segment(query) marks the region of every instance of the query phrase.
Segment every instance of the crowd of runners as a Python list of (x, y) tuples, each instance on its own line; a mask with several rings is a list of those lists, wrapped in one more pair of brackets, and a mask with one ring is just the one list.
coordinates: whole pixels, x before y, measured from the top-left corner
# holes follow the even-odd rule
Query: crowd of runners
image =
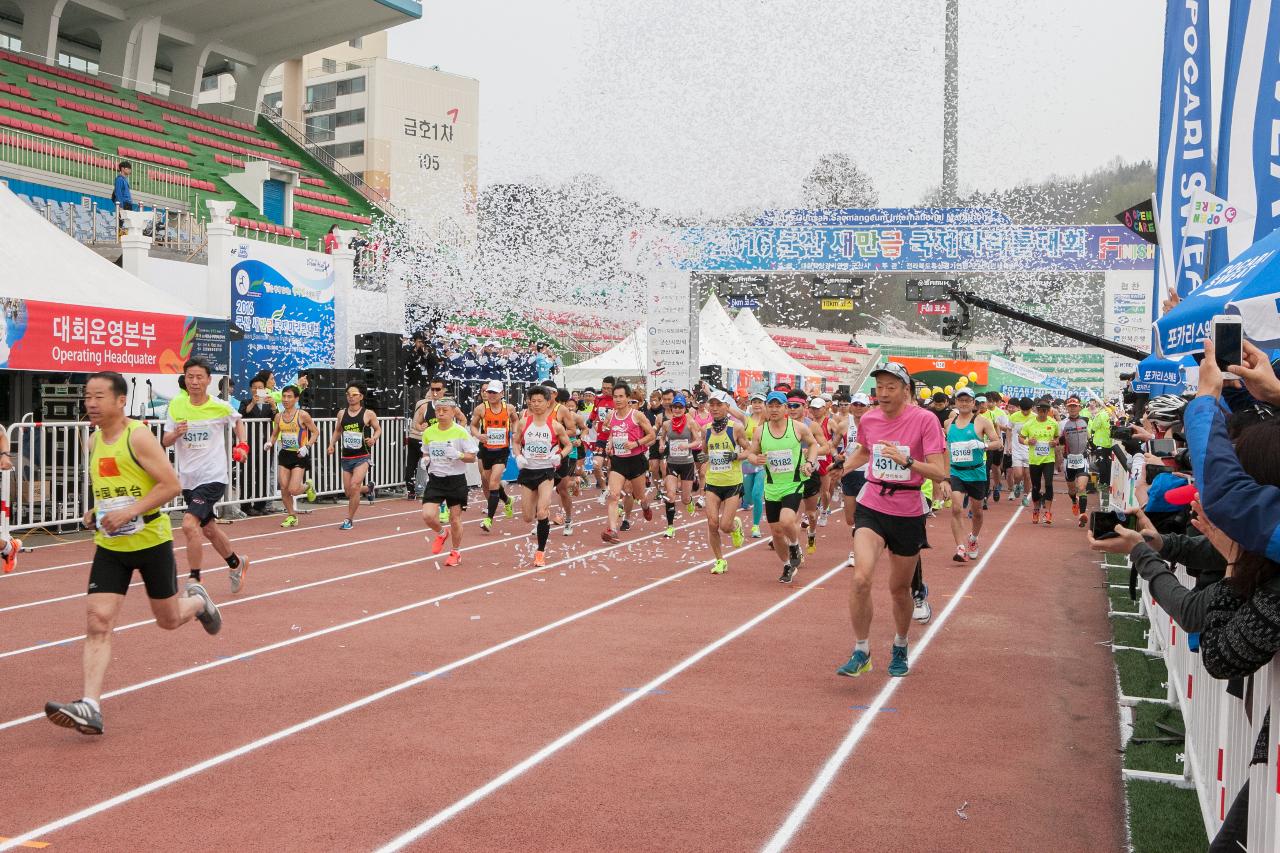
[[(468, 413), (437, 380), (414, 407), (407, 434), (418, 451), (405, 496), (420, 502), (430, 550), (452, 568), (462, 563), (463, 514), (474, 502), (484, 508), (478, 530), (532, 535), (532, 567), (546, 566), (553, 525), (566, 537), (574, 536), (574, 499), (594, 490), (607, 515), (602, 542), (621, 543), (637, 523), (656, 523), (665, 539), (677, 538), (680, 516), (705, 522), (691, 535), (710, 546), (710, 573), (724, 576), (730, 567), (725, 539), (735, 548), (766, 535), (779, 564), (778, 582), (792, 584), (824, 528), (851, 530), (849, 611), (854, 647), (837, 674), (854, 678), (871, 670), (872, 585), (877, 566), (886, 563), (895, 633), (886, 670), (893, 677), (909, 673), (909, 625), (932, 619), (923, 569), (927, 517), (946, 512), (956, 546), (951, 560), (964, 563), (980, 556), (984, 511), (1004, 495), (1031, 508), (1031, 524), (1054, 524), (1054, 476), (1064, 475), (1073, 518), (1084, 522), (1092, 469), (1105, 470), (1115, 412), (1098, 400), (1010, 400), (960, 387), (953, 396), (921, 400), (905, 367), (889, 361), (873, 373), (875, 392), (810, 396), (783, 383), (737, 395), (713, 387), (643, 391), (607, 377), (598, 392), (534, 385), (515, 406), (499, 380), (483, 385), (482, 401)], [(127, 388), (118, 373), (94, 374), (87, 383), (86, 405), (93, 432), (89, 452), (94, 505), (82, 522), (94, 532), (96, 550), (88, 582), (83, 698), (45, 706), (51, 721), (92, 735), (103, 731), (100, 702), (116, 621), (134, 570), (140, 572), (158, 627), (172, 630), (195, 618), (212, 634), (221, 628), (221, 615), (201, 579), (205, 541), (227, 566), (231, 596), (244, 590), (251, 562), (214, 523), (214, 510), (231, 481), (230, 464), (248, 456), (244, 424), (236, 407), (209, 395), (210, 368), (195, 357), (184, 365), (183, 391), (171, 404), (161, 437), (125, 415)], [(309, 413), (298, 408), (299, 388), (285, 387), (264, 448), (275, 455), (285, 528), (298, 526), (298, 499), (316, 500), (311, 468), (320, 429)], [(339, 528), (353, 529), (362, 501), (373, 501), (368, 467), (383, 430), (360, 385), (351, 384), (326, 449), (336, 456), (347, 510)], [(172, 528), (162, 508), (181, 493), (188, 578), (179, 592)], [(13, 571), (21, 542), (0, 541), (5, 571)]]

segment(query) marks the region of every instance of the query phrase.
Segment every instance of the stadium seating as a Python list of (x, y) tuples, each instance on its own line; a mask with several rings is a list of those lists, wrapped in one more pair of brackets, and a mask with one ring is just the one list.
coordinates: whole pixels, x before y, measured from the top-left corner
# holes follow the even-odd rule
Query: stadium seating
[(63, 119), (59, 114), (43, 109), (31, 106), (4, 98), (0, 98), (0, 109), (4, 109), (17, 112), (50, 121), (62, 123)]

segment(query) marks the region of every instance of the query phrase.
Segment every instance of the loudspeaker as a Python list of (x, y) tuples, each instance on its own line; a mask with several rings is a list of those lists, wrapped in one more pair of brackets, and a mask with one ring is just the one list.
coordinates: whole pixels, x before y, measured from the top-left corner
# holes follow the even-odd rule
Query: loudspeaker
[(699, 371), (700, 379), (717, 388), (722, 388), (724, 384), (724, 372), (722, 366), (713, 364), (702, 366)]

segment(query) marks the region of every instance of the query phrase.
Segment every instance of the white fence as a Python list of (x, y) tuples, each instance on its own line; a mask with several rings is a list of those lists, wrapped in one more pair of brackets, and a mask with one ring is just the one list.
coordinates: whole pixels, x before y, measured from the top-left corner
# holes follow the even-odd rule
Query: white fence
[[(11, 529), (54, 528), (78, 524), (88, 508), (90, 494), (87, 443), (91, 428), (87, 422), (16, 423), (7, 429), (14, 468), (5, 496)], [(271, 420), (244, 420), (251, 456), (244, 464), (229, 462), (233, 480), (219, 507), (262, 504), (279, 499), (275, 454), (263, 449), (270, 436)], [(405, 423), (401, 417), (380, 418), (383, 433), (371, 452), (371, 466), (368, 481), (378, 488), (402, 486), (405, 482), (406, 447), (404, 443)], [(325, 496), (341, 495), (342, 488), (337, 455), (329, 455), (336, 418), (315, 418), (318, 435), (312, 450), (312, 475), (317, 494)], [(185, 504), (180, 497), (165, 507), (164, 511), (180, 511)], [(162, 422), (148, 424), (158, 437), (163, 434)], [(227, 451), (230, 460), (231, 444), (228, 440)]]

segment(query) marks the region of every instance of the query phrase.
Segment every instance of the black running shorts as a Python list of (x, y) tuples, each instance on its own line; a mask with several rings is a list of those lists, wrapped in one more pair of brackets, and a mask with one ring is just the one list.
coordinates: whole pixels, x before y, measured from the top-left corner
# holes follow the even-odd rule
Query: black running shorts
[(467, 506), (469, 488), (466, 475), (449, 475), (445, 476), (429, 475), (423, 494), (422, 503), (444, 504), (450, 507), (459, 507), (465, 510)]
[(764, 505), (766, 521), (772, 524), (776, 523), (780, 520), (781, 512), (784, 508), (798, 513), (802, 500), (801, 491), (796, 491), (776, 501), (765, 500)]
[(554, 481), (558, 468), (531, 468), (527, 467), (520, 470), (516, 481), (518, 485), (536, 491), (544, 481)]
[(742, 495), (742, 485), (738, 484), (727, 486), (720, 486), (708, 484), (705, 488), (707, 494), (715, 495), (719, 500), (723, 502)]
[(134, 551), (115, 551), (99, 546), (95, 550), (87, 590), (89, 594), (106, 593), (126, 595), (135, 569), (141, 574), (148, 597), (152, 599), (166, 599), (177, 595), (178, 583), (172, 542), (167, 541), (147, 548)]
[(900, 556), (916, 556), (922, 548), (927, 546), (925, 515), (913, 516), (897, 516), (880, 512), (860, 503), (855, 511), (854, 536), (859, 529), (868, 528), (881, 537), (892, 554)]
[(676, 463), (669, 461), (667, 463), (667, 475), (676, 477), (681, 481), (690, 482), (695, 479), (695, 466), (693, 462), (685, 463)]
[(486, 471), (496, 466), (506, 466), (510, 455), (510, 448), (505, 448), (493, 449), (487, 448), (482, 445), (478, 451), (477, 457), (480, 463), (481, 470)]
[(199, 522), (202, 528), (214, 520), (214, 512), (217, 501), (221, 499), (226, 489), (226, 483), (207, 483), (198, 485), (193, 489), (184, 489), (182, 493), (187, 505), (184, 512), (195, 517)]
[(952, 475), (949, 480), (953, 491), (953, 500), (961, 500), (960, 495), (968, 495), (971, 499), (980, 501), (987, 498), (989, 485), (988, 480), (974, 481), (965, 480)]
[(618, 474), (628, 481), (645, 476), (648, 472), (648, 460), (644, 454), (621, 457), (617, 456), (611, 457), (611, 463), (610, 468), (611, 474)]

